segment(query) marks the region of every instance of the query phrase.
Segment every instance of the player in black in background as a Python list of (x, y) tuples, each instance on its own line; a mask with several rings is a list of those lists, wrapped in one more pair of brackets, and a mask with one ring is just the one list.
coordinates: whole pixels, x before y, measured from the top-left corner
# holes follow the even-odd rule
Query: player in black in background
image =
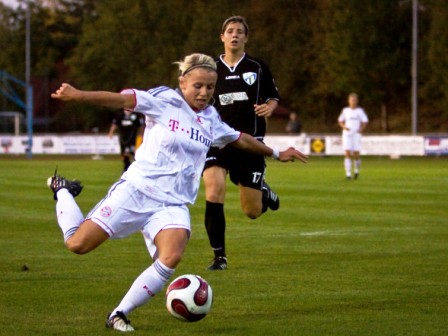
[(118, 129), (119, 136), (120, 150), (123, 161), (124, 167), (124, 171), (126, 171), (134, 159), (137, 136), (142, 132), (144, 124), (140, 115), (130, 110), (125, 109), (112, 120), (111, 126), (109, 130), (109, 138), (111, 138)]
[[(216, 59), (218, 76), (214, 97), (214, 105), (220, 114), (222, 120), (237, 130), (245, 132), (262, 141), (266, 131), (266, 122), (265, 118), (270, 116), (277, 106), (280, 98), (270, 71), (263, 61), (248, 56), (245, 52), (245, 46), (248, 40), (248, 26), (244, 18), (240, 16), (233, 16), (224, 21), (220, 38), (224, 45), (225, 53)], [(206, 199), (205, 226), (214, 255), (213, 263), (209, 266), (208, 270), (223, 270), (227, 268), (227, 260), (225, 248), (225, 231), (226, 225), (224, 211), (224, 205), (226, 189), (226, 176), (228, 172), (232, 182), (238, 186), (240, 195), (241, 208), (248, 217), (254, 219), (258, 217), (269, 208), (276, 211), (279, 207), (279, 198), (264, 181), (265, 169), (265, 160), (263, 156), (251, 154), (227, 146), (223, 149), (211, 148), (208, 153), (203, 175)]]

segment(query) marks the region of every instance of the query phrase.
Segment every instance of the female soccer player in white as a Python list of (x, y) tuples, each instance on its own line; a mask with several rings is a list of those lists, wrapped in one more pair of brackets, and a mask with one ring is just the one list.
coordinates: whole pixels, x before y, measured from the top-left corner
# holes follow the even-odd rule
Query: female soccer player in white
[(349, 106), (344, 108), (338, 118), (339, 126), (343, 129), (342, 134), (343, 148), (345, 152), (344, 165), (347, 179), (351, 179), (352, 175), (352, 166), (354, 163), (354, 178), (358, 179), (361, 161), (360, 157), (362, 133), (368, 123), (368, 118), (364, 110), (358, 106), (358, 95), (355, 93), (350, 93), (348, 99)]
[(116, 93), (101, 91), (82, 91), (64, 83), (51, 97), (59, 100), (84, 102), (117, 109), (128, 108), (146, 115), (146, 126), (142, 144), (137, 151), (135, 160), (117, 183), (112, 186), (104, 199), (99, 202), (85, 218), (73, 198), (81, 192), (82, 187), (79, 181), (70, 181), (56, 174), (48, 180), (56, 200), (56, 211), (58, 223), (63, 233), (67, 249), (78, 254), (84, 254), (93, 250), (109, 238), (122, 238), (138, 231), (142, 233), (154, 263), (138, 277), (120, 303), (107, 318), (106, 326), (124, 332), (134, 330), (126, 316), (136, 308), (146, 303), (163, 288), (179, 263), (190, 236), (190, 218), (187, 206), (195, 201), (207, 152), (210, 146), (222, 147), (229, 144), (254, 153), (276, 157), (282, 162), (297, 160), (306, 161), (307, 157), (292, 147), (280, 152), (268, 147), (246, 134), (236, 131), (221, 121), (215, 109), (207, 104), (213, 94), (217, 78), (216, 65), (211, 57), (201, 54), (191, 54), (180, 63), (179, 89), (173, 90), (167, 87), (157, 87), (147, 92), (131, 89)]

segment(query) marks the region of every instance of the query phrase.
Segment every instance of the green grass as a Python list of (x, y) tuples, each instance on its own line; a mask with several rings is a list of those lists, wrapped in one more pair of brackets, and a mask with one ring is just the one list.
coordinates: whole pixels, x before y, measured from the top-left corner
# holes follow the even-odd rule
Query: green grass
[[(200, 322), (188, 324), (175, 320), (165, 310), (163, 292), (130, 315), (137, 335), (448, 335), (448, 158), (404, 158), (397, 160), (365, 156), (360, 179), (356, 181), (345, 181), (341, 158), (312, 157), (307, 165), (269, 162), (267, 181), (281, 196), (281, 209), (277, 212), (269, 212), (255, 221), (245, 218), (240, 209), (236, 187), (229, 185), (226, 204), (229, 269), (223, 272), (210, 272), (205, 270), (212, 257), (203, 225), (204, 195), (202, 188), (196, 204), (191, 207), (193, 234), (185, 255), (175, 274), (196, 273), (207, 279), (214, 289), (214, 304), (209, 316)], [(57, 163), (63, 176), (81, 179), (86, 187), (77, 199), (85, 214), (96, 204), (120, 175), (121, 163), (116, 156), (98, 162), (88, 158), (44, 157), (35, 156), (33, 160), (9, 156), (0, 158), (0, 335), (112, 335), (104, 326), (106, 314), (118, 303), (133, 281), (151, 262), (140, 234), (117, 241), (109, 241), (88, 255), (78, 256), (65, 249), (55, 218), (52, 196), (45, 183)]]

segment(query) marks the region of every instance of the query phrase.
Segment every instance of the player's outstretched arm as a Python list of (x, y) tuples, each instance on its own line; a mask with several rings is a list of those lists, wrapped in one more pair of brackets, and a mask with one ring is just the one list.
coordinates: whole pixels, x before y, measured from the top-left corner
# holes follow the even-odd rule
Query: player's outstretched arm
[(105, 91), (87, 91), (79, 90), (67, 83), (63, 83), (58, 90), (51, 94), (52, 98), (61, 100), (62, 101), (69, 101), (82, 102), (116, 109), (123, 108), (133, 109), (135, 104), (134, 94), (123, 94)]
[(257, 154), (268, 156), (277, 156), (276, 159), (283, 162), (293, 161), (297, 159), (304, 163), (307, 163), (308, 156), (304, 154), (292, 147), (289, 147), (288, 149), (278, 152), (267, 146), (246, 133), (241, 133), (240, 138), (235, 142), (231, 144), (240, 149)]

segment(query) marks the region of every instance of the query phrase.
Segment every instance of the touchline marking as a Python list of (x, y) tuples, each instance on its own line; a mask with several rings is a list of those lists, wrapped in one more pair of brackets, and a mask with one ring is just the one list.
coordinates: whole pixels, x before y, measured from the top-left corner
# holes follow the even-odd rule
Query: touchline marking
[(382, 229), (360, 230), (350, 230), (332, 231), (330, 230), (324, 231), (306, 232), (300, 233), (300, 236), (315, 236), (330, 235), (328, 236), (334, 235), (332, 236), (339, 235), (366, 235), (380, 232), (391, 231), (409, 231), (414, 229), (412, 228), (391, 228), (387, 229)]

